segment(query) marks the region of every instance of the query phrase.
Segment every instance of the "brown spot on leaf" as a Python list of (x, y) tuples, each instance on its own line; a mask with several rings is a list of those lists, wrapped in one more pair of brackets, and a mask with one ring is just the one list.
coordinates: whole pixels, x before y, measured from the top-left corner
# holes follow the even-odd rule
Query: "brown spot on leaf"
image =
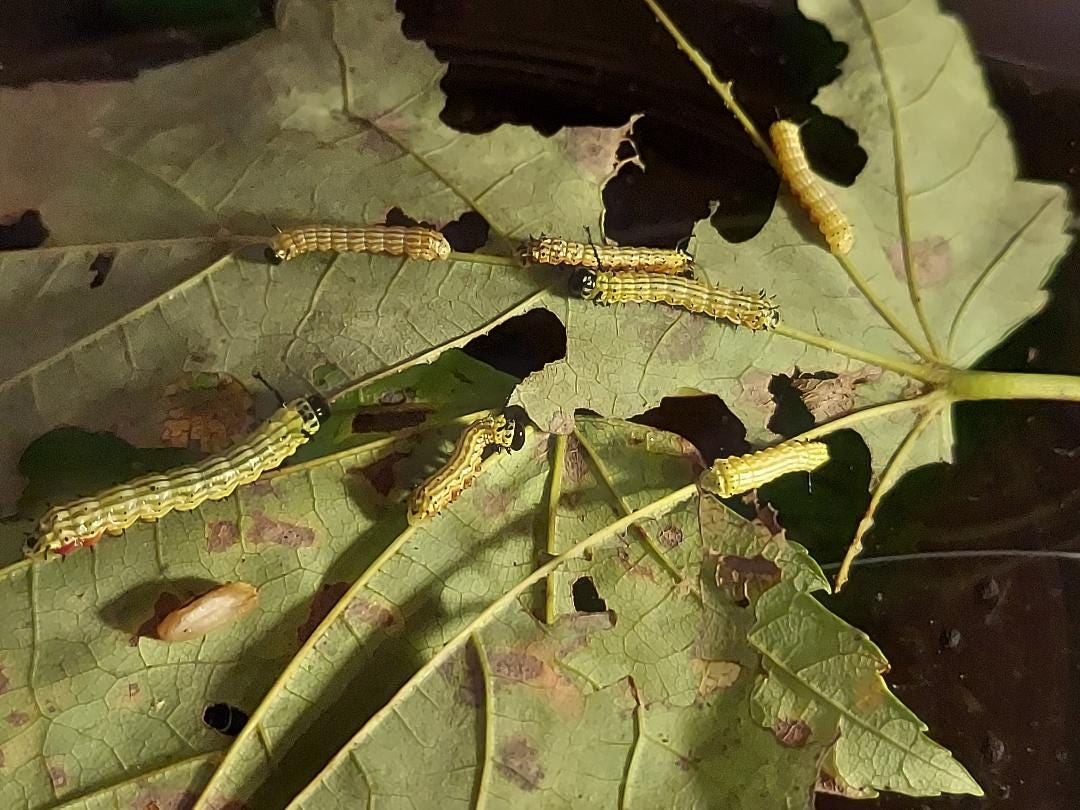
[(167, 416), (162, 429), (162, 441), (170, 447), (197, 447), (205, 453), (218, 452), (225, 449), (247, 434), (253, 426), (252, 399), (247, 390), (233, 377), (223, 374), (198, 373), (189, 375), (165, 389), (165, 408)]
[(390, 494), (397, 484), (395, 473), (395, 466), (402, 460), (408, 457), (408, 453), (398, 452), (392, 452), (372, 463), (365, 466), (350, 467), (347, 471), (350, 480), (347, 480), (347, 486), (356, 485), (358, 480), (364, 481), (379, 495), (384, 498)]
[(309, 527), (271, 519), (262, 512), (257, 510), (252, 514), (252, 520), (247, 532), (246, 539), (253, 544), (271, 543), (291, 548), (298, 548), (314, 546), (315, 541), (315, 531)]
[(131, 699), (137, 698), (141, 693), (141, 687), (136, 683), (128, 683), (128, 698)]
[(389, 635), (397, 635), (403, 628), (402, 618), (398, 610), (361, 597), (356, 597), (350, 603), (346, 610), (346, 615), (350, 620), (381, 628), (386, 629)]
[(781, 718), (774, 722), (772, 730), (776, 739), (784, 746), (790, 748), (801, 748), (806, 744), (811, 734), (810, 726), (800, 719), (789, 720)]
[[(631, 120), (626, 126), (618, 128), (581, 126), (569, 127), (564, 130), (566, 140), (565, 149), (578, 168), (598, 181), (611, 177), (621, 162), (615, 157), (620, 144), (627, 139), (635, 119)], [(630, 161), (640, 163), (640, 159), (635, 157)]]
[(869, 798), (873, 795), (869, 790), (863, 791), (852, 787), (842, 782), (832, 775), (823, 771), (819, 774), (815, 787), (815, 791), (853, 799)]
[(663, 547), (670, 549), (674, 548), (681, 544), (684, 538), (682, 530), (678, 527), (674, 525), (669, 524), (662, 527), (658, 534), (658, 540)]
[(65, 787), (67, 783), (67, 777), (66, 772), (61, 766), (49, 766), (48, 771), (50, 780), (54, 789), (59, 789)]
[(490, 667), (494, 673), (506, 679), (522, 682), (534, 681), (544, 675), (545, 665), (540, 659), (528, 653), (516, 652), (504, 652), (489, 655)]
[(429, 405), (403, 402), (394, 404), (366, 406), (357, 411), (352, 420), (352, 431), (357, 434), (394, 432), (422, 424), (435, 409)]
[(513, 500), (513, 491), (507, 488), (499, 487), (486, 490), (479, 499), (480, 508), (484, 515), (491, 518), (496, 518), (505, 515)]
[(661, 363), (669, 363), (682, 364), (702, 356), (706, 348), (710, 334), (714, 328), (707, 317), (680, 316), (678, 321), (658, 335), (652, 345), (656, 345), (655, 359)]
[[(195, 804), (197, 795), (191, 791), (160, 789), (152, 788), (137, 797), (133, 805), (137, 810), (190, 810)], [(214, 810), (224, 810), (225, 806), (214, 804)]]
[(410, 387), (402, 389), (393, 389), (382, 392), (377, 398), (378, 404), (386, 406), (393, 405), (400, 405), (405, 403), (414, 401), (417, 397), (415, 390)]
[(495, 759), (496, 769), (500, 775), (523, 790), (530, 791), (539, 788), (545, 774), (538, 760), (538, 751), (525, 736), (514, 736), (499, 744)]
[(307, 619), (297, 630), (297, 642), (301, 645), (307, 640), (330, 611), (349, 589), (349, 582), (325, 583), (312, 598)]
[(796, 368), (791, 380), (791, 384), (817, 423), (846, 414), (854, 408), (857, 385), (877, 379), (881, 376), (881, 370), (873, 367), (868, 367), (858, 372), (843, 372), (838, 374), (830, 372), (802, 372)]
[(238, 524), (234, 521), (228, 520), (217, 520), (207, 524), (205, 528), (206, 547), (209, 553), (216, 553), (226, 551), (238, 541), (240, 532)]
[(732, 555), (724, 555), (719, 558), (715, 572), (717, 586), (724, 590), (739, 603), (748, 600), (753, 593), (761, 593), (781, 580), (781, 571), (775, 563), (759, 554), (751, 558)]
[[(911, 246), (911, 259), (917, 288), (931, 288), (944, 282), (951, 276), (953, 261), (949, 243), (939, 235), (914, 241)], [(896, 278), (907, 285), (907, 276), (900, 242), (896, 242), (887, 250), (887, 256)]]
[(30, 719), (28, 713), (17, 711), (12, 711), (7, 715), (6, 720), (8, 724), (14, 727), (18, 727), (26, 724)]

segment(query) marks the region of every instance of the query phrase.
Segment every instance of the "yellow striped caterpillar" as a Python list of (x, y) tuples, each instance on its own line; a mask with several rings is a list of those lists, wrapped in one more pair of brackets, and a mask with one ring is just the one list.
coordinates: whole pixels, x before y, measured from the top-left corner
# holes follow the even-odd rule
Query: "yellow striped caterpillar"
[(314, 225), (282, 232), (272, 239), (266, 251), (266, 259), (274, 265), (292, 259), (300, 254), (321, 251), (371, 253), (385, 254), (429, 261), (448, 258), (452, 248), (443, 233), (419, 226), (401, 226), (379, 225), (355, 227), (343, 227), (331, 225)]
[(330, 415), (329, 403), (319, 395), (286, 402), (272, 417), (242, 442), (222, 453), (209, 457), (194, 465), (140, 477), (92, 496), (51, 508), (40, 520), (28, 556), (49, 553), (67, 555), (85, 546), (94, 546), (104, 534), (119, 535), (138, 521), (156, 521), (173, 510), (191, 511), (206, 501), (227, 498), (237, 487), (254, 482), (265, 472), (278, 466), (317, 431)]
[(790, 473), (802, 471), (811, 472), (830, 460), (827, 445), (821, 442), (788, 441), (764, 450), (740, 456), (733, 456), (719, 459), (699, 477), (700, 489), (722, 498), (726, 498), (752, 490)]
[(824, 236), (831, 252), (836, 255), (846, 255), (854, 244), (854, 233), (850, 224), (819, 178), (815, 175), (810, 167), (801, 142), (799, 126), (789, 121), (777, 121), (770, 128), (770, 135), (783, 177), (800, 203), (805, 208)]
[(496, 452), (520, 450), (525, 442), (523, 419), (498, 415), (480, 419), (468, 426), (460, 435), (445, 465), (418, 485), (411, 493), (408, 504), (408, 523), (412, 525), (436, 515), (456, 500), (464, 490), (472, 486), (481, 471), (489, 449), (494, 448)]
[(569, 290), (575, 296), (607, 305), (627, 302), (638, 303), (663, 303), (682, 308), (693, 313), (702, 313), (755, 331), (775, 328), (779, 321), (779, 310), (773, 299), (762, 292), (758, 294), (712, 286), (702, 281), (643, 272), (612, 273), (579, 268), (570, 276)]
[(637, 247), (588, 244), (541, 236), (540, 238), (532, 238), (521, 247), (521, 257), (527, 263), (557, 265), (567, 265), (614, 271), (647, 271), (653, 273), (693, 277), (693, 263), (691, 257), (683, 251), (648, 247)]
[(231, 582), (216, 588), (188, 602), (170, 613), (158, 624), (157, 635), (160, 640), (168, 642), (184, 641), (198, 638), (238, 620), (256, 607), (258, 603), (258, 593), (256, 588), (245, 582)]

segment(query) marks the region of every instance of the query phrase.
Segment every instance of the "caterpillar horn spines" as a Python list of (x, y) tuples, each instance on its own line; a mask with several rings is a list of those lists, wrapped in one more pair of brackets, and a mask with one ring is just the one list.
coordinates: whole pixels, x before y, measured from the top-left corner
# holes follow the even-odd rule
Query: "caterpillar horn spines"
[(445, 236), (438, 231), (418, 226), (401, 226), (379, 225), (348, 227), (329, 225), (312, 225), (281, 232), (271, 240), (266, 251), (267, 260), (275, 264), (292, 259), (301, 254), (311, 252), (351, 252), (393, 255), (428, 261), (449, 258), (452, 249)]
[(265, 472), (278, 466), (314, 435), (330, 414), (330, 405), (321, 395), (289, 401), (242, 442), (192, 465), (140, 477), (87, 498), (79, 499), (50, 509), (39, 521), (28, 556), (52, 553), (66, 556), (81, 548), (95, 545), (105, 534), (120, 535), (138, 521), (155, 521), (172, 511), (191, 511), (206, 501), (226, 498), (238, 487), (255, 481)]
[(601, 304), (636, 303), (662, 303), (682, 308), (690, 312), (705, 314), (755, 331), (774, 329), (779, 322), (779, 310), (773, 298), (762, 293), (758, 294), (712, 286), (703, 281), (637, 271), (615, 273), (578, 268), (571, 274), (568, 284), (569, 291), (575, 296)]
[(721, 498), (727, 498), (755, 489), (780, 477), (795, 472), (811, 472), (826, 463), (830, 459), (827, 445), (821, 442), (788, 441), (764, 450), (740, 456), (732, 456), (716, 460), (700, 477), (699, 485), (702, 490)]
[(803, 148), (798, 125), (790, 121), (782, 120), (774, 123), (770, 128), (770, 135), (783, 176), (794, 194), (824, 236), (831, 252), (837, 255), (846, 255), (854, 245), (854, 233), (849, 221), (810, 166)]

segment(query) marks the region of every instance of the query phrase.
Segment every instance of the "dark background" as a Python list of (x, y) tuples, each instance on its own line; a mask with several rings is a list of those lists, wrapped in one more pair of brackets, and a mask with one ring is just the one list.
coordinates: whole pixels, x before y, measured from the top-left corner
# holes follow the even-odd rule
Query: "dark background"
[[(870, 634), (893, 663), (887, 680), (899, 697), (929, 724), (932, 736), (955, 753), (987, 791), (987, 798), (914, 799), (889, 795), (862, 807), (1063, 810), (1080, 806), (1080, 688), (1080, 648), (1077, 644), (1080, 561), (1050, 558), (941, 556), (950, 550), (1080, 550), (1080, 406), (1062, 403), (974, 403), (957, 408), (957, 465), (925, 467), (908, 476), (885, 500), (866, 555), (925, 554), (860, 568), (840, 598), (825, 598), (831, 608)], [(638, 0), (398, 0), (407, 37), (422, 40), (447, 64), (445, 122), (465, 132), (485, 132), (504, 124), (530, 125), (548, 135), (565, 125), (620, 125), (634, 112), (643, 112), (634, 140), (648, 170), (626, 169), (605, 187), (608, 235), (621, 242), (673, 246), (719, 201), (712, 222), (735, 242), (756, 234), (770, 212), (778, 181), (691, 65)], [(78, 2), (6, 0), (0, 30), (0, 84), (132, 78), (139, 70), (211, 51), (272, 24), (272, 2), (192, 0), (179, 4), (133, 0)], [(760, 127), (777, 115), (808, 121), (804, 134), (814, 167), (837, 182), (850, 182), (863, 163), (855, 133), (809, 106), (818, 86), (833, 79), (846, 48), (781, 0), (669, 1), (664, 6), (735, 91)], [(951, 0), (946, 6), (963, 17), (983, 62), (994, 99), (1010, 120), (1025, 176), (1070, 185), (1074, 203), (1080, 182), (1080, 1), (1064, 0), (1019, 3), (1002, 0)], [(859, 437), (840, 434), (832, 442), (843, 468), (816, 484), (813, 497), (779, 485), (766, 492), (794, 538), (806, 544), (823, 564), (838, 560), (867, 499), (868, 457)], [(1051, 304), (979, 364), (986, 369), (1080, 374), (1080, 260), (1074, 247), (1051, 280)], [(558, 320), (541, 314), (516, 319), (469, 347), (473, 355), (521, 376), (560, 356), (566, 343)], [(716, 397), (704, 397), (666, 403), (641, 419), (686, 434), (708, 457), (745, 450), (744, 430)], [(48, 225), (23, 211), (1, 211), (0, 249), (33, 246), (46, 237)], [(840, 808), (849, 801), (820, 796), (818, 808)], [(806, 419), (794, 409), (790, 426)]]

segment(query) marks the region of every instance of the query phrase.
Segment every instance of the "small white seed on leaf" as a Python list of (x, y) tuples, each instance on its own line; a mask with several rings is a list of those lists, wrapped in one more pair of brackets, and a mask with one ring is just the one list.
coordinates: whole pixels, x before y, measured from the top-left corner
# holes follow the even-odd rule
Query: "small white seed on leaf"
[(255, 608), (258, 602), (258, 593), (256, 588), (245, 582), (232, 582), (221, 586), (195, 598), (166, 616), (158, 625), (157, 634), (160, 640), (168, 642), (184, 641), (199, 638), (239, 619)]

